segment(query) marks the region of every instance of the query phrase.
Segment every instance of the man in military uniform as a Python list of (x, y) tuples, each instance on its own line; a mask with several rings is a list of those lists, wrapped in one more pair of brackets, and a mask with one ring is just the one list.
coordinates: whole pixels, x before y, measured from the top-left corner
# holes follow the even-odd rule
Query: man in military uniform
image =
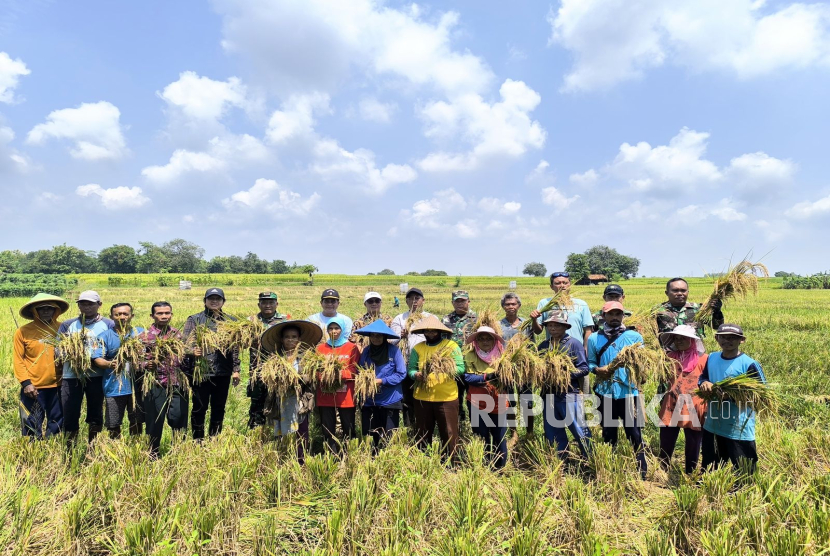
[[(477, 314), (469, 309), (470, 301), (468, 292), (463, 290), (459, 290), (452, 293), (452, 303), (454, 308), (453, 312), (445, 316), (442, 320), (443, 324), (453, 331), (451, 338), (463, 350), (465, 342), (473, 327), (478, 317)], [(466, 386), (463, 381), (458, 380), (459, 410), (459, 425), (464, 420), (468, 418), (466, 414)]]
[[(657, 319), (658, 333), (663, 333), (673, 330), (677, 325), (685, 324), (693, 326), (700, 337), (704, 336), (705, 332), (702, 323), (695, 321), (696, 317), (701, 308), (700, 304), (687, 302), (689, 290), (688, 284), (683, 278), (677, 277), (667, 281), (666, 294), (668, 299), (658, 307)], [(715, 329), (724, 323), (724, 316), (721, 310), (723, 303), (719, 300), (715, 300), (712, 304), (713, 314), (711, 328)]]
[[(265, 425), (266, 419), (263, 412), (267, 394), (266, 388), (262, 381), (254, 379), (254, 374), (261, 364), (260, 357), (260, 347), (258, 343), (250, 349), (250, 377), (246, 392), (251, 401), (248, 424), (249, 428)], [(276, 293), (268, 291), (258, 294), (258, 305), (260, 312), (254, 317), (248, 318), (258, 318), (267, 329), (280, 322), (290, 320), (291, 316), (287, 314), (281, 314), (277, 311), (278, 305), (278, 297)]]
[[(625, 297), (623, 288), (620, 286), (615, 284), (611, 284), (605, 287), (603, 295), (604, 303), (615, 301), (624, 304)], [(592, 315), (594, 324), (594, 331), (598, 331), (603, 328), (604, 322), (602, 311), (598, 311)], [(626, 309), (624, 313), (626, 317), (630, 317), (633, 313)]]
[(391, 328), (393, 318), (387, 315), (381, 313), (382, 302), (382, 298), (380, 294), (376, 292), (367, 292), (364, 297), (364, 306), (367, 312), (361, 316), (354, 319), (352, 329), (352, 333), (349, 340), (362, 348), (368, 345), (368, 337), (356, 334), (356, 331), (370, 324), (379, 319)]

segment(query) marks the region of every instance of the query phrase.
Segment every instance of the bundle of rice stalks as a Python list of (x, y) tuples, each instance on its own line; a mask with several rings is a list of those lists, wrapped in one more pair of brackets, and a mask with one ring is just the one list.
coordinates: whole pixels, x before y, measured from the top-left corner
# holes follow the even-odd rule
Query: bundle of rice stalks
[(445, 377), (454, 380), (457, 375), (457, 369), (455, 360), (453, 356), (454, 348), (455, 344), (450, 342), (441, 348), (432, 353), (425, 361), (422, 370), (424, 380), (433, 375), (437, 377)]
[(255, 316), (250, 318), (239, 318), (236, 320), (223, 320), (218, 322), (216, 332), (216, 340), (222, 352), (227, 355), (236, 347), (241, 351), (247, 351), (259, 345), (259, 340), (265, 330), (265, 326), (259, 318)]
[(571, 381), (571, 375), (576, 369), (570, 356), (563, 350), (556, 348), (539, 354), (540, 364), (533, 379), (533, 385), (545, 391), (552, 391), (555, 393), (566, 393)]
[(496, 311), (488, 307), (479, 313), (477, 321), (474, 324), (470, 333), (476, 332), (480, 327), (485, 326), (489, 327), (495, 330), (498, 335), (502, 336), (502, 331), (500, 323), (500, 319), (497, 314)]
[[(561, 290), (553, 295), (544, 306), (538, 309), (539, 312), (544, 314), (555, 309), (566, 310), (573, 309), (573, 304), (568, 290)], [(524, 331), (532, 327), (533, 319), (528, 318), (521, 325), (520, 329)]]
[(645, 347), (641, 342), (624, 346), (608, 366), (609, 370), (614, 371), (620, 368), (626, 368), (629, 383), (639, 388), (647, 382), (652, 381), (659, 384), (672, 382), (675, 378), (675, 370), (674, 363), (667, 357), (662, 349), (654, 349)]
[[(165, 337), (160, 336), (155, 339), (149, 352), (149, 356), (148, 363), (152, 363), (154, 370), (153, 372), (146, 372), (144, 376), (144, 392), (148, 394), (152, 387), (157, 381), (157, 375), (161, 367), (172, 368), (176, 375), (177, 382), (185, 391), (189, 391), (190, 387), (190, 381), (181, 370), (180, 365), (187, 353), (187, 348), (185, 344), (179, 337), (175, 336)], [(173, 388), (172, 382), (168, 379), (167, 384), (168, 390)]]
[(344, 382), (342, 375), (343, 366), (339, 359), (336, 355), (324, 354), (310, 349), (301, 357), (301, 366), (307, 381), (318, 384), (324, 393), (333, 393), (339, 390), (343, 386)]
[(624, 319), (624, 323), (627, 328), (634, 329), (643, 336), (646, 347), (654, 349), (659, 349), (660, 345), (657, 319), (657, 315), (663, 310), (659, 305), (644, 312), (634, 313), (630, 316)]
[(503, 388), (511, 389), (534, 383), (542, 372), (542, 361), (538, 355), (534, 344), (528, 341), (522, 336), (516, 334), (506, 345), (504, 351), (500, 357), (494, 361), (492, 367), (496, 373), (497, 379)]
[(406, 354), (410, 349), (408, 334), (414, 324), (421, 320), (423, 317), (423, 311), (412, 311), (404, 323), (403, 328), (404, 334), (402, 334), (402, 338), (399, 344), (403, 353)]
[(295, 367), (293, 362), (296, 356), (296, 352), (292, 355), (285, 356), (277, 354), (272, 355), (265, 359), (255, 373), (255, 376), (264, 383), (268, 391), (275, 394), (282, 400), (289, 394), (299, 395), (301, 388), (301, 383), (302, 377)]
[(196, 358), (196, 362), (193, 374), (193, 384), (200, 384), (211, 371), (211, 367), (208, 355), (222, 350), (218, 334), (206, 325), (200, 324), (195, 327), (189, 341), (193, 346), (201, 350), (202, 355)]
[(57, 351), (56, 358), (60, 363), (68, 363), (70, 367), (82, 383), (85, 383), (88, 376), (92, 371), (91, 351), (87, 343), (86, 329), (82, 329), (81, 331), (73, 332), (59, 336), (55, 341), (55, 347)]
[(121, 337), (121, 344), (114, 360), (116, 365), (114, 370), (117, 376), (124, 377), (130, 368), (134, 370), (142, 366), (145, 360), (146, 349), (142, 340), (137, 336)]
[(693, 394), (707, 401), (729, 401), (742, 405), (746, 405), (763, 415), (775, 414), (778, 404), (778, 398), (774, 391), (759, 380), (746, 374), (742, 374), (714, 383), (710, 392), (704, 392), (698, 389)]
[(737, 264), (729, 268), (728, 272), (715, 279), (712, 292), (703, 304), (696, 317), (696, 321), (708, 325), (712, 324), (713, 310), (712, 304), (715, 300), (724, 301), (736, 298), (745, 299), (750, 293), (757, 294), (758, 288), (758, 276), (769, 277), (769, 272), (766, 266), (760, 263), (754, 263), (743, 260)]
[(358, 366), (355, 378), (355, 386), (354, 390), (355, 396), (361, 403), (375, 396), (379, 392), (379, 387), (376, 381), (377, 379), (374, 364), (367, 366)]

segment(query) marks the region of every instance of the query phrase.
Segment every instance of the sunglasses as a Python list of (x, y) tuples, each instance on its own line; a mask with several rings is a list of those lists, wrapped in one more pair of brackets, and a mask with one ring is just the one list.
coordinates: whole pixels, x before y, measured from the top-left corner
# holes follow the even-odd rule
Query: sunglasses
[(551, 279), (552, 278), (564, 277), (569, 278), (570, 276), (568, 272), (555, 272), (551, 275)]

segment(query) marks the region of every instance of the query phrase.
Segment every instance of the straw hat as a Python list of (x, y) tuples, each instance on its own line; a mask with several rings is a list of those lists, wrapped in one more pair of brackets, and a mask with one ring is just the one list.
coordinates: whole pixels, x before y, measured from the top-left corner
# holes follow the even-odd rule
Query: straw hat
[(40, 305), (51, 305), (57, 307), (58, 310), (53, 319), (69, 310), (69, 303), (60, 297), (41, 292), (35, 295), (31, 300), (21, 307), (19, 313), (21, 317), (30, 320), (34, 320), (34, 309)]
[(317, 345), (321, 340), (323, 336), (323, 332), (319, 326), (312, 322), (304, 320), (289, 320), (278, 323), (266, 330), (261, 337), (261, 345), (264, 351), (271, 353), (276, 353), (281, 346), (281, 341), (283, 330), (288, 327), (294, 327), (300, 330), (300, 343), (305, 344), (312, 347)]
[(469, 335), (464, 343), (471, 344), (478, 336), (478, 335), (483, 333), (488, 334), (492, 336), (499, 342), (503, 344), (504, 340), (502, 336), (497, 333), (493, 328), (486, 326), (481, 326), (474, 332)]
[(438, 318), (433, 315), (429, 315), (416, 322), (410, 329), (410, 333), (421, 333), (428, 330), (433, 330), (451, 334), (454, 332), (443, 324)]

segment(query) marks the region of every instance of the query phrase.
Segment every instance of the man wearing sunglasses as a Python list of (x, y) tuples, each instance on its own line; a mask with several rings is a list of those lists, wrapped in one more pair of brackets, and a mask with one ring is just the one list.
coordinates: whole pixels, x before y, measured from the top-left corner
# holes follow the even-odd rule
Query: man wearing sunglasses
[(359, 335), (354, 332), (365, 327), (379, 319), (383, 321), (386, 325), (391, 327), (392, 321), (392, 317), (381, 313), (382, 303), (382, 296), (377, 292), (372, 291), (364, 294), (364, 306), (367, 312), (355, 319), (352, 328), (352, 334), (349, 340), (362, 348), (368, 345), (368, 336)]

